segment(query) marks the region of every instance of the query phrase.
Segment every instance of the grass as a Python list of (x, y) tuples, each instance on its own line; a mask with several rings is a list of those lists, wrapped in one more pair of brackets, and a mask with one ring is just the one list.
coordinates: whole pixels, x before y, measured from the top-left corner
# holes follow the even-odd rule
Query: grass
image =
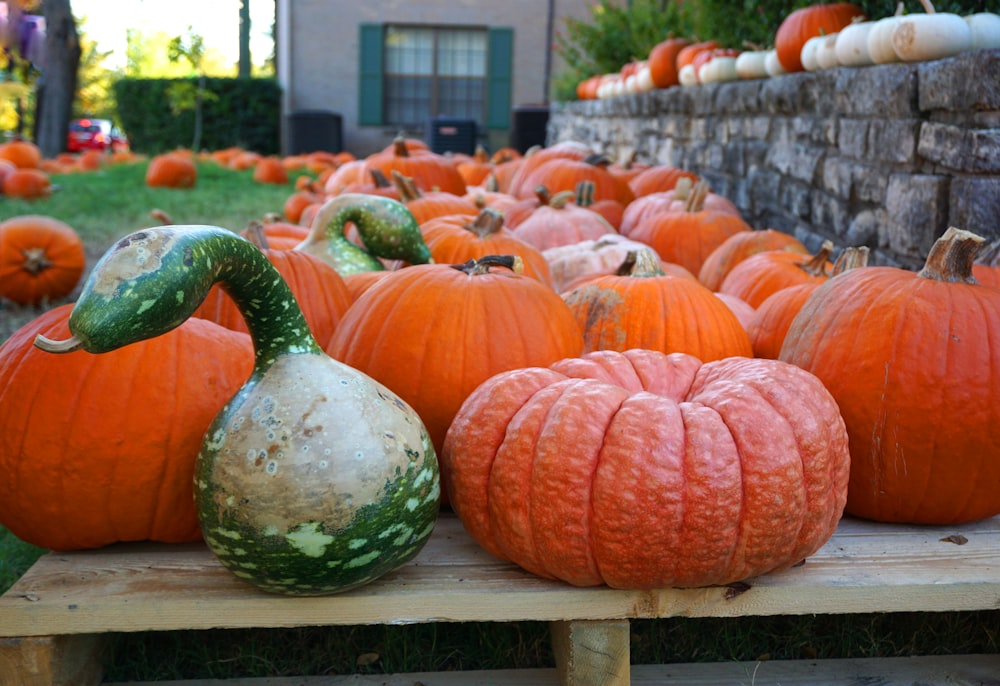
[[(483, 622), (413, 625), (156, 632), (115, 635), (105, 659), (106, 678), (111, 681), (227, 678), (512, 668), (551, 667), (554, 662), (546, 624), (538, 622), (500, 623)], [(808, 658), (879, 657), (1000, 652), (1000, 611), (923, 614), (918, 613), (639, 620), (632, 621), (632, 662), (639, 664)], [(192, 190), (149, 189), (143, 184), (144, 163), (115, 166), (101, 171), (55, 177), (60, 190), (48, 199), (28, 202), (0, 198), (0, 219), (19, 214), (50, 214), (74, 226), (88, 244), (88, 255), (95, 260), (115, 240), (132, 231), (157, 223), (148, 214), (155, 207), (167, 212), (176, 223), (213, 224), (237, 230), (268, 212), (279, 212), (292, 187), (254, 184), (248, 172), (233, 172), (209, 163), (200, 165), (198, 185)], [(6, 590), (44, 551), (21, 541), (0, 527), (0, 592)], [(0, 318), (10, 315), (0, 307)]]

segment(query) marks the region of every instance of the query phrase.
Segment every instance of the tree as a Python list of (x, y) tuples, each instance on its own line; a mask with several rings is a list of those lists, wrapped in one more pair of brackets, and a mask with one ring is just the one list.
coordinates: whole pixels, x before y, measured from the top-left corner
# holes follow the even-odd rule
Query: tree
[(193, 108), (196, 122), (191, 149), (197, 151), (200, 147), (203, 124), (202, 105), (205, 99), (212, 96), (205, 91), (206, 76), (203, 66), (205, 52), (204, 39), (189, 26), (186, 38), (179, 36), (172, 38), (168, 47), (168, 56), (172, 63), (183, 59), (187, 60), (198, 75), (198, 86), (193, 88), (190, 83), (178, 82), (172, 85), (168, 91), (172, 108), (177, 112)]
[(54, 157), (64, 150), (77, 86), (77, 76), (81, 54), (79, 39), (69, 0), (44, 0), (44, 11), (46, 29), (44, 66), (36, 88), (35, 140), (44, 157)]
[(239, 43), (238, 78), (249, 78), (251, 74), (250, 36), (251, 32), (250, 0), (240, 0), (239, 17)]

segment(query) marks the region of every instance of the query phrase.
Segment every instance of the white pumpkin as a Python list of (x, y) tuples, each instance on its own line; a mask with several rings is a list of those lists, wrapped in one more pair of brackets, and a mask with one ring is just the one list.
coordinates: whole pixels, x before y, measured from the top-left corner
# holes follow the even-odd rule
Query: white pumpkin
[(1000, 15), (988, 12), (980, 12), (963, 17), (971, 29), (971, 40), (970, 49), (974, 50), (1000, 48)]
[(898, 62), (899, 58), (892, 46), (892, 36), (897, 24), (904, 18), (900, 14), (877, 20), (868, 32), (867, 43), (869, 56), (874, 64), (881, 64)]
[(648, 92), (654, 89), (655, 85), (652, 79), (651, 72), (647, 61), (643, 66), (641, 66), (636, 75), (636, 84), (639, 92)]
[(874, 63), (871, 57), (868, 46), (868, 36), (875, 22), (871, 21), (854, 22), (840, 30), (835, 47), (837, 61), (840, 65), (854, 67), (870, 65)]
[(892, 33), (892, 47), (901, 61), (910, 62), (927, 61), (953, 56), (970, 49), (972, 42), (972, 34), (970, 26), (961, 16), (952, 13), (909, 14), (901, 18)]
[(736, 56), (731, 56), (717, 55), (708, 60), (701, 68), (698, 74), (700, 82), (705, 83), (710, 83), (734, 81), (739, 79), (739, 75), (736, 70)]
[(767, 51), (765, 59), (765, 66), (768, 76), (773, 77), (788, 73), (787, 71), (781, 63), (777, 56), (775, 48)]
[(816, 61), (818, 69), (829, 69), (839, 66), (835, 48), (837, 40), (839, 36), (839, 32), (835, 32), (821, 37), (816, 49)]
[(687, 64), (681, 68), (678, 74), (679, 81), (681, 86), (687, 86), (696, 85), (699, 83), (697, 74), (693, 65), (691, 64)]
[(825, 36), (815, 36), (808, 39), (804, 44), (799, 56), (803, 66), (806, 71), (816, 71), (819, 67), (817, 60), (817, 51)]
[(768, 50), (748, 50), (743, 52), (736, 58), (735, 65), (736, 72), (740, 78), (747, 79), (755, 79), (767, 77), (769, 75), (767, 70), (766, 59), (768, 54)]

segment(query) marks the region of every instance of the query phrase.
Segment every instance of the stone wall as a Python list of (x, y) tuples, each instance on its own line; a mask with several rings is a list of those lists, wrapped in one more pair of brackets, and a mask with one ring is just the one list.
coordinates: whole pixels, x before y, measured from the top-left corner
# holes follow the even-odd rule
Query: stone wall
[(674, 88), (605, 100), (564, 103), (551, 108), (547, 141), (580, 140), (620, 161), (635, 153), (637, 161), (674, 165), (700, 174), (717, 191), (734, 201), (754, 228), (774, 228), (795, 235), (813, 250), (827, 237), (839, 247), (866, 245), (872, 249), (870, 263), (918, 268), (934, 240), (950, 226), (967, 229), (992, 240), (1000, 235), (1000, 50), (985, 50), (933, 62), (836, 69), (757, 80)]

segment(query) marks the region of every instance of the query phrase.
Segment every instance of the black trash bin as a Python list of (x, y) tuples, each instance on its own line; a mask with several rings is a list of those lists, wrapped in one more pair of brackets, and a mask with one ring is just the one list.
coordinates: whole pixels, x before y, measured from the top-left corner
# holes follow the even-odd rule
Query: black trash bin
[(549, 118), (549, 107), (544, 105), (521, 105), (513, 108), (510, 135), (510, 146), (522, 153), (534, 146), (545, 146), (547, 135), (547, 126)]
[(338, 113), (318, 110), (295, 111), (288, 116), (288, 155), (303, 154), (320, 151), (338, 153), (343, 150), (342, 116)]
[(436, 117), (428, 120), (426, 130), (426, 142), (431, 151), (440, 154), (451, 152), (473, 154), (476, 146), (477, 124), (475, 120), (443, 117)]

